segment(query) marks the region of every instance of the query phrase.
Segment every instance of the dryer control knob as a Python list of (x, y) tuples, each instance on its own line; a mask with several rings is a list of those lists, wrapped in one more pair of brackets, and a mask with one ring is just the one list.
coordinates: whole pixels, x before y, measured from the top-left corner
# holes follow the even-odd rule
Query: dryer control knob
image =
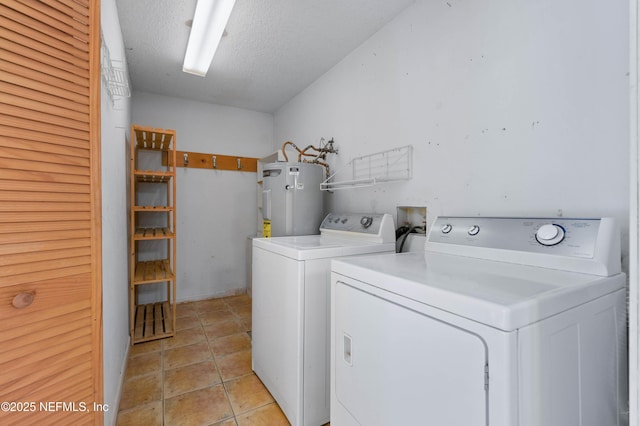
[(561, 226), (553, 224), (545, 224), (538, 229), (536, 233), (536, 240), (541, 244), (546, 246), (550, 246), (555, 245), (559, 243), (564, 239), (565, 235), (565, 230)]
[(477, 235), (480, 231), (480, 227), (478, 225), (474, 225), (470, 227), (469, 227), (468, 231), (467, 231), (469, 235), (473, 236)]
[(446, 225), (442, 226), (441, 231), (442, 233), (447, 234), (451, 232), (452, 230), (452, 225), (448, 224), (444, 224)]
[(360, 221), (361, 224), (365, 229), (371, 226), (373, 222), (373, 217), (363, 216)]

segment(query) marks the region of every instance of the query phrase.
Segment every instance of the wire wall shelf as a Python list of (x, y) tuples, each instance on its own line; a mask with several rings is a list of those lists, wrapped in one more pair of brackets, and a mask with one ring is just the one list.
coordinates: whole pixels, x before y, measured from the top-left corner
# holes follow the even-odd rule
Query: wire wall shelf
[(101, 75), (113, 106), (115, 104), (116, 98), (127, 98), (131, 96), (128, 77), (122, 67), (114, 66), (114, 62), (122, 62), (120, 61), (115, 61), (111, 59), (109, 50), (103, 38), (101, 38)]
[(320, 189), (325, 191), (330, 190), (349, 189), (373, 186), (382, 183), (404, 180), (410, 180), (412, 177), (412, 163), (413, 149), (411, 145), (354, 158), (342, 169), (332, 174), (320, 185)]

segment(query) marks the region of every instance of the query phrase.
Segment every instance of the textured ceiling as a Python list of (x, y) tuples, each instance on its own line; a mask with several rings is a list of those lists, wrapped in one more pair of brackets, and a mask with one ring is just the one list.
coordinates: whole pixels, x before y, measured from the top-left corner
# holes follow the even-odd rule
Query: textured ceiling
[(223, 38), (206, 77), (199, 77), (182, 72), (182, 64), (189, 34), (187, 23), (192, 19), (197, 0), (117, 0), (118, 13), (123, 34), (127, 60), (133, 89), (265, 112), (273, 112), (323, 74), (415, 0), (237, 0), (227, 27), (227, 35)]

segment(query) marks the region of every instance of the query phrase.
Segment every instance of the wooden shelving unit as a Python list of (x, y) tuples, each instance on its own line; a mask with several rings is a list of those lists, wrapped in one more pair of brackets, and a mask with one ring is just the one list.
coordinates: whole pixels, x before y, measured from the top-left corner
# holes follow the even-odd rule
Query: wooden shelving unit
[[(132, 125), (131, 132), (130, 168), (131, 172), (130, 228), (130, 331), (132, 344), (174, 336), (175, 332), (176, 288), (176, 171), (176, 131), (160, 129)], [(149, 294), (156, 295), (158, 287), (163, 287), (161, 300), (150, 302), (141, 302), (142, 286), (156, 286)]]

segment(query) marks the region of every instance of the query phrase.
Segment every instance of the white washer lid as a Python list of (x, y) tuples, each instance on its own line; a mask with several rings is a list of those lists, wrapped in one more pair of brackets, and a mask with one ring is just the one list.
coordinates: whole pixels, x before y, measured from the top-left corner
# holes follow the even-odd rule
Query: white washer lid
[(511, 331), (559, 313), (624, 287), (625, 277), (623, 273), (608, 277), (585, 274), (437, 253), (402, 253), (332, 260), (332, 271), (379, 288), (469, 319), (506, 331)]
[(296, 260), (305, 260), (337, 257), (363, 254), (387, 252), (395, 252), (395, 242), (391, 243), (381, 243), (365, 240), (336, 238), (317, 235), (309, 235), (307, 236), (299, 236), (264, 238), (257, 238), (253, 240), (253, 247), (259, 248)]

